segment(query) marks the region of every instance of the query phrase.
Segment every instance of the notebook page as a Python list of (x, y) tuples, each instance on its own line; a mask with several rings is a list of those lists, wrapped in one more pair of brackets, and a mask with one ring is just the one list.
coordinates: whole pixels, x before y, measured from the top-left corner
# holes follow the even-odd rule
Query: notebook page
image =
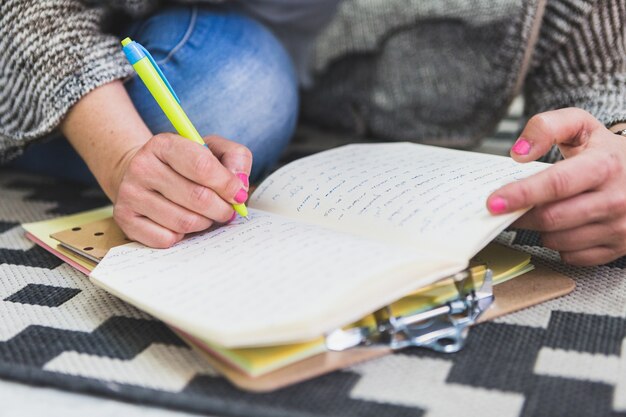
[(230, 225), (194, 236), (168, 249), (153, 249), (134, 243), (112, 249), (91, 274), (92, 280), (114, 294), (170, 324), (198, 337), (229, 347), (269, 344), (289, 343), (318, 337), (324, 332), (349, 323), (423, 285), (465, 266), (447, 264), (427, 254), (417, 254), (412, 249), (357, 237), (251, 209), (250, 221), (240, 220)]
[(437, 246), (444, 251), (454, 250), (467, 258), (471, 256), (522, 213), (500, 216), (490, 216), (485, 206), (487, 196), (503, 184), (523, 178), (546, 168), (548, 164), (537, 163), (519, 164), (510, 158), (407, 143), (350, 145), (317, 154), (291, 163), (274, 173), (260, 185), (250, 199), (250, 206), (352, 232), (408, 242), (425, 247)]

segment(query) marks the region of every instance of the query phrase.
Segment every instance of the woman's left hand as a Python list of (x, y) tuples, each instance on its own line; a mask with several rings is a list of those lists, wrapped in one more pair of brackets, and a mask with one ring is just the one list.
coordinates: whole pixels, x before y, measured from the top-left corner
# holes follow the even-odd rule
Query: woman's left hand
[(553, 144), (558, 145), (565, 159), (537, 174), (502, 187), (490, 195), (486, 205), (492, 214), (505, 213), (528, 207), (535, 207), (514, 223), (515, 227), (541, 231), (544, 245), (560, 252), (562, 261), (577, 265), (595, 265), (609, 262), (626, 254), (626, 138), (621, 138), (609, 130), (589, 113), (577, 108), (568, 108), (538, 114), (530, 119), (511, 151), (511, 155), (517, 162), (529, 162), (537, 159), (549, 151)]

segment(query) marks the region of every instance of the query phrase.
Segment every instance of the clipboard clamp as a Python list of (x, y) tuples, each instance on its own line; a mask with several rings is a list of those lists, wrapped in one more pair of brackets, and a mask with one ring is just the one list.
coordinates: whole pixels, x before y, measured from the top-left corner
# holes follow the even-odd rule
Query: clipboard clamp
[(373, 313), (376, 323), (375, 327), (365, 326), (334, 330), (326, 335), (326, 347), (331, 351), (341, 351), (357, 347), (386, 347), (395, 350), (411, 347), (421, 347), (444, 353), (452, 353), (461, 350), (466, 342), (469, 329), (491, 305), (494, 299), (492, 288), (492, 270), (482, 267), (483, 282), (479, 289), (475, 290), (476, 274), (475, 267), (458, 273), (451, 277), (458, 293), (458, 297), (438, 307), (406, 316), (394, 316), (389, 305)]

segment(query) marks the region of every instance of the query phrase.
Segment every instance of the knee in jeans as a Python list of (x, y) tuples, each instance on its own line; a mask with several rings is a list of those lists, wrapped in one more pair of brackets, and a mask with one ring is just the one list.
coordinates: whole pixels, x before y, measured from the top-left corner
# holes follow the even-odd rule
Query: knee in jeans
[[(170, 26), (177, 22), (188, 25), (177, 29), (179, 35), (184, 28), (185, 37), (171, 50), (162, 47), (167, 58), (162, 61), (162, 68), (181, 100), (182, 105), (202, 136), (216, 134), (249, 146), (255, 158), (252, 177), (258, 177), (274, 164), (291, 137), (296, 123), (298, 108), (298, 95), (296, 75), (290, 57), (273, 34), (259, 23), (240, 14), (216, 12), (209, 9), (193, 8), (187, 24), (173, 12), (162, 16), (172, 21)], [(142, 85), (135, 79), (126, 85), (135, 105), (153, 132), (171, 131), (171, 125)], [(156, 25), (146, 25), (142, 35), (154, 49), (158, 49), (157, 41), (164, 36), (154, 33)]]
[(275, 71), (257, 72), (249, 79), (250, 83), (245, 95), (239, 103), (239, 111), (234, 113), (236, 119), (232, 121), (239, 131), (233, 139), (242, 142), (252, 150), (255, 159), (254, 176), (266, 171), (275, 163), (293, 135), (297, 121), (298, 107), (298, 97), (297, 86), (293, 78), (280, 69)]
[(212, 132), (244, 144), (250, 148), (254, 156), (253, 178), (257, 177), (269, 169), (277, 160), (292, 136), (297, 119), (298, 107), (298, 92), (296, 75), (290, 59), (280, 43), (265, 29), (252, 27), (250, 36), (255, 38), (257, 42), (251, 42), (239, 48), (233, 48), (228, 57), (211, 76), (219, 80), (220, 91), (215, 93), (219, 98), (215, 108), (206, 107), (208, 128), (214, 127)]

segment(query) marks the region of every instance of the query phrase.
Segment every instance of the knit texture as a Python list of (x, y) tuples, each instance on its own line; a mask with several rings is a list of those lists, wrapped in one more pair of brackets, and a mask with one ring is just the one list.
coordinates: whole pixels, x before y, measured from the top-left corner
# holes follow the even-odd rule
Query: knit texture
[(526, 85), (525, 92), (528, 113), (532, 114), (552, 109), (571, 106), (583, 108), (591, 113), (607, 126), (626, 120), (626, 32), (623, 21), (626, 14), (626, 1), (620, 0), (591, 1), (587, 0), (562, 0), (548, 2), (541, 34)]
[[(382, 139), (409, 140), (468, 148), (494, 129), (516, 93), (523, 58), (529, 47), (534, 27), (541, 23), (541, 31), (524, 91), (529, 113), (567, 106), (577, 106), (588, 110), (607, 125), (626, 120), (626, 38), (621, 20), (626, 13), (626, 0), (549, 0), (543, 18), (537, 11), (538, 0), (480, 0), (469, 2), (458, 0), (427, 2), (416, 0), (344, 0), (332, 22), (317, 43), (314, 67), (316, 71), (315, 87), (303, 97), (303, 116), (316, 124)], [(75, 103), (91, 90), (132, 73), (119, 48), (118, 39), (102, 31), (102, 20), (111, 13), (124, 13), (138, 18), (159, 8), (161, 2), (145, 0), (5, 0), (0, 3), (0, 164), (17, 156), (26, 145), (51, 133)]]
[(516, 94), (524, 55), (532, 46), (533, 28), (540, 24), (540, 31), (526, 80), (524, 92), (528, 103), (527, 114), (568, 106), (577, 106), (587, 110), (607, 125), (626, 120), (626, 98), (625, 37), (622, 22), (626, 0), (548, 0), (543, 14), (538, 13), (539, 1), (496, 0), (423, 2), (418, 0), (344, 0), (334, 20), (318, 41), (315, 62), (317, 87), (303, 96), (303, 116), (310, 122), (357, 135), (393, 140), (408, 140), (458, 147), (471, 147), (495, 128), (507, 106)]
[(0, 4), (0, 163), (13, 157), (29, 142), (47, 134), (57, 127), (72, 105), (96, 87), (131, 74), (132, 70), (121, 53), (118, 42), (114, 37), (101, 33), (100, 23), (105, 11), (101, 8), (88, 8), (80, 2), (63, 0), (37, 1), (6, 0)]
[[(104, 32), (102, 28), (104, 20), (111, 13), (123, 13), (133, 16), (142, 16), (158, 7), (160, 2), (148, 0), (111, 0), (107, 1), (53, 0), (3, 0), (0, 4), (0, 164), (9, 161), (21, 153), (26, 145), (49, 134), (58, 126), (71, 107), (88, 92), (111, 81), (124, 78), (133, 73), (133, 69), (126, 61), (117, 38)], [(215, 3), (221, 0), (204, 0), (208, 3)]]

